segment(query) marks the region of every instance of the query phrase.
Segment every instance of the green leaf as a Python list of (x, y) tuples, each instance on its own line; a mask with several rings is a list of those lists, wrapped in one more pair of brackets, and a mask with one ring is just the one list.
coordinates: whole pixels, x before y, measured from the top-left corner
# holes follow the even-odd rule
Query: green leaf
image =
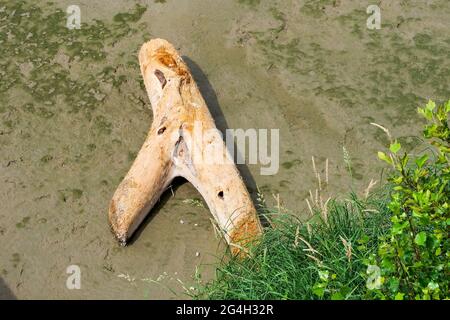
[(432, 112), (424, 108), (422, 109), (423, 108), (418, 108), (418, 113), (428, 120), (431, 120), (432, 118)]
[(429, 158), (427, 154), (424, 154), (424, 155), (417, 159), (416, 158), (416, 163), (419, 169), (421, 169), (426, 162), (427, 162), (428, 158)]
[(397, 292), (399, 285), (400, 281), (399, 280), (395, 278), (391, 278), (388, 283), (389, 290), (392, 292)]
[(430, 100), (429, 101), (427, 104), (425, 108), (430, 111), (433, 111), (435, 109), (436, 105), (434, 101)]
[(403, 233), (403, 230), (408, 227), (408, 222), (405, 222), (401, 223), (394, 223), (391, 230), (394, 235)]
[(425, 244), (427, 236), (425, 231), (421, 231), (423, 232), (418, 233), (415, 238), (414, 241), (417, 245), (423, 246)]
[(433, 282), (429, 282), (427, 287), (431, 290), (435, 290), (439, 288), (439, 284), (436, 283), (432, 281)]
[(329, 276), (329, 272), (326, 270), (319, 270), (318, 273), (319, 271), (319, 276), (322, 281), (327, 281)]
[(339, 292), (335, 292), (331, 297), (331, 300), (344, 300), (344, 296)]
[(378, 152), (378, 157), (379, 159), (384, 161), (388, 163), (388, 164), (392, 164), (392, 160), (383, 152)]
[(450, 99), (445, 105), (445, 112), (448, 112), (446, 113), (450, 112)]
[(396, 141), (396, 142), (391, 144), (390, 147), (390, 151), (395, 154), (401, 149), (401, 145), (400, 143)]
[(440, 247), (436, 249), (435, 254), (437, 256), (439, 256), (441, 253), (441, 248)]
[(364, 234), (364, 235), (360, 237), (361, 238), (356, 241), (360, 244), (366, 244), (368, 243), (370, 239), (368, 235), (366, 234)]
[(403, 300), (404, 296), (404, 294), (399, 292), (399, 293), (396, 294), (394, 299), (397, 300)]
[(323, 284), (317, 283), (313, 286), (312, 290), (313, 294), (314, 294), (320, 298), (322, 298), (324, 296), (325, 288)]

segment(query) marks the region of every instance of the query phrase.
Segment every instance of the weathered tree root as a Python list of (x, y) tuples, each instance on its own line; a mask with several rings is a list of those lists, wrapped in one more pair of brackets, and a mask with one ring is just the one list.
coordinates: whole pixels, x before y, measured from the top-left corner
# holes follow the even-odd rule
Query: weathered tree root
[[(171, 44), (161, 39), (155, 39), (143, 44), (139, 54), (139, 62), (145, 85), (153, 110), (153, 122), (147, 137), (132, 166), (113, 196), (109, 210), (109, 219), (113, 232), (121, 244), (125, 245), (131, 236), (176, 176), (181, 176), (188, 180), (201, 193), (233, 253), (240, 253), (244, 244), (260, 235), (262, 228), (249, 194), (235, 165), (227, 150), (204, 100), (188, 68)], [(195, 131), (199, 126), (203, 132), (209, 132), (207, 137), (199, 138)]]

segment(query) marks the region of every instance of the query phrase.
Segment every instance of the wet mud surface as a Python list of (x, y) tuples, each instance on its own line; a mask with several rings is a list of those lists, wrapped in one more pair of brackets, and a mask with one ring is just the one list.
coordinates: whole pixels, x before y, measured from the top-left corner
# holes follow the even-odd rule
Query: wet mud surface
[[(280, 167), (277, 175), (261, 176), (260, 165), (240, 165), (245, 182), (254, 196), (258, 187), (271, 206), (276, 203), (272, 195), (279, 195), (283, 206), (301, 215), (308, 214), (304, 199), (315, 184), (310, 158), (314, 156), (320, 169), (329, 158), (330, 192), (341, 197), (352, 188), (361, 194), (372, 178), (379, 181), (382, 164), (377, 161), (375, 153), (388, 143), (384, 133), (369, 124), (374, 122), (384, 125), (411, 151), (420, 148), (418, 107), (430, 98), (440, 101), (450, 98), (450, 5), (447, 0), (425, 1), (374, 1), (381, 7), (382, 27), (379, 31), (366, 28), (368, 1), (311, 0), (297, 1), (240, 0), (236, 1), (189, 0), (177, 1), (78, 1), (81, 11), (81, 30), (66, 29), (66, 9), (72, 2), (0, 1), (0, 299), (59, 298), (65, 299), (86, 298), (185, 299), (184, 292), (193, 285), (196, 268), (200, 269), (204, 281), (213, 276), (213, 265), (223, 257), (225, 247), (215, 235), (210, 214), (196, 190), (189, 184), (178, 181), (166, 193), (127, 247), (120, 247), (111, 234), (107, 220), (109, 201), (142, 144), (152, 120), (151, 109), (140, 76), (137, 53), (143, 42), (155, 37), (166, 38), (179, 49), (189, 66), (220, 129), (280, 129)], [(66, 267), (77, 264), (81, 271), (81, 290), (67, 290)]]

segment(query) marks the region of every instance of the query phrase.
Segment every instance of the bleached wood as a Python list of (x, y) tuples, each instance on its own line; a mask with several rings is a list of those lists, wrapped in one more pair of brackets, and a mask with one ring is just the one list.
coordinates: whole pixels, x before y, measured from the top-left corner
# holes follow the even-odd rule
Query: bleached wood
[[(206, 104), (187, 66), (172, 45), (165, 40), (155, 39), (143, 44), (139, 54), (140, 68), (153, 111), (153, 122), (147, 137), (132, 166), (113, 196), (109, 211), (109, 220), (114, 233), (120, 242), (125, 245), (139, 225), (155, 204), (174, 178), (178, 176), (186, 178), (202, 195), (227, 242), (232, 245), (232, 251), (237, 254), (241, 245), (258, 236), (262, 229), (250, 196), (234, 163), (229, 155)], [(199, 126), (203, 133), (209, 133), (201, 139), (196, 134)]]

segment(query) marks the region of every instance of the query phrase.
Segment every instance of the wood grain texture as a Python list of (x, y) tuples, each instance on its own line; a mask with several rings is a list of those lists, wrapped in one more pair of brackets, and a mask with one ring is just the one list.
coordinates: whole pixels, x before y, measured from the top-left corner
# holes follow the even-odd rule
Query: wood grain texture
[(239, 253), (241, 245), (261, 234), (262, 228), (249, 194), (216, 126), (205, 102), (187, 66), (171, 44), (161, 39), (155, 39), (143, 44), (139, 54), (139, 62), (147, 93), (153, 109), (153, 121), (147, 137), (132, 166), (113, 196), (109, 211), (109, 220), (113, 231), (121, 244), (125, 245), (139, 225), (155, 204), (174, 178), (180, 176), (188, 180), (202, 195), (227, 242), (232, 245), (232, 253)]

